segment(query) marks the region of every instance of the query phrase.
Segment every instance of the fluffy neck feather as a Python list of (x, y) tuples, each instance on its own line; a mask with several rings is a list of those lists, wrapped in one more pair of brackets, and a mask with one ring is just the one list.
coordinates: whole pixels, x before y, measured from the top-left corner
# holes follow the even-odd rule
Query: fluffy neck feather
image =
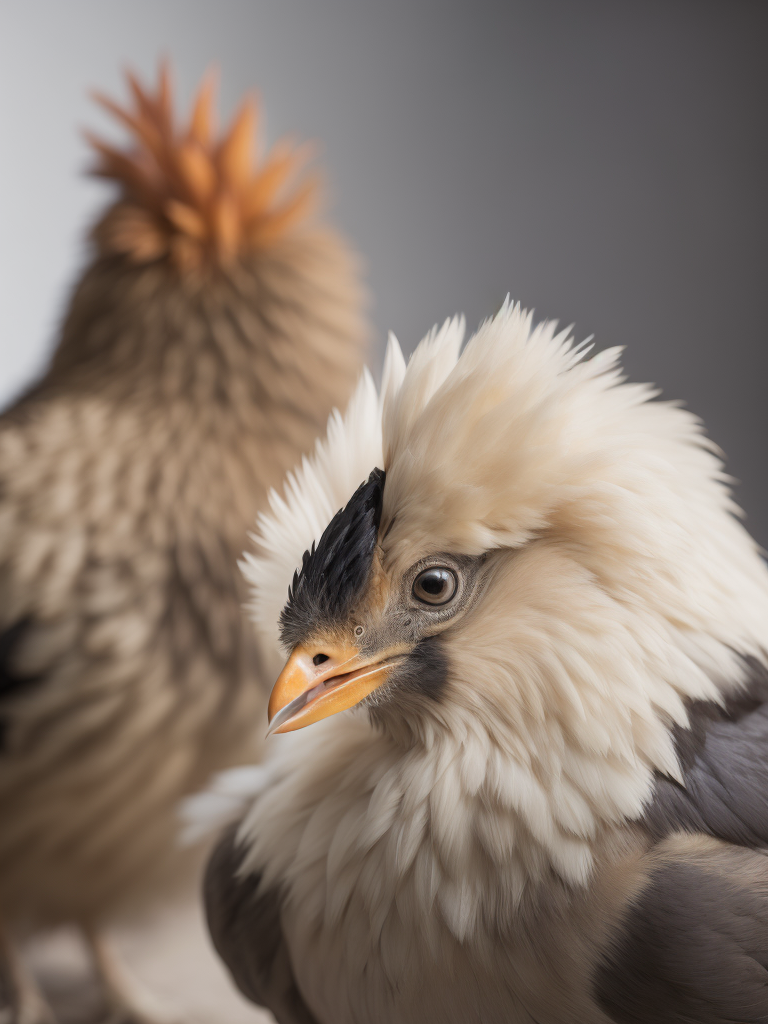
[(609, 829), (590, 827), (590, 838), (557, 839), (556, 865), (545, 792), (509, 753), (483, 727), (464, 729), (458, 721), (449, 729), (425, 720), (420, 736), (406, 746), (387, 729), (372, 730), (362, 713), (314, 727), (312, 737), (290, 756), (295, 740), (287, 742), (272, 763), (270, 779), (240, 829), (249, 851), (242, 869), (262, 871), (264, 886), (279, 885), (291, 906), (300, 907), (303, 925), (308, 931), (337, 927), (348, 913), (364, 913), (367, 940), (375, 948), (384, 929), (396, 920), (407, 940), (432, 944), (436, 953), (445, 928), (459, 941), (487, 939), (507, 928), (514, 912), (537, 901), (538, 882), (567, 892), (568, 884), (586, 880), (595, 855), (601, 857), (624, 840)]

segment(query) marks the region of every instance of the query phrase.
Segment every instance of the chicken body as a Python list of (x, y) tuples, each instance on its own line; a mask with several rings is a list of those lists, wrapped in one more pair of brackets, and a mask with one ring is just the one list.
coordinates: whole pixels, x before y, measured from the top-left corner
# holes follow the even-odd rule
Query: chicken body
[[(238, 556), (266, 494), (311, 445), (333, 407), (345, 403), (358, 374), (365, 334), (355, 258), (330, 228), (305, 221), (257, 246), (210, 258), (203, 239), (198, 262), (174, 259), (172, 250), (141, 255), (150, 228), (122, 244), (113, 219), (125, 214), (125, 202), (107, 213), (97, 232), (99, 251), (75, 291), (49, 372), (0, 421), (0, 920), (13, 926), (74, 922), (91, 929), (148, 888), (178, 854), (178, 801), (216, 768), (254, 756), (254, 717), (264, 701), (256, 641), (244, 626)], [(138, 89), (138, 95), (162, 127), (162, 106)], [(145, 216), (136, 196), (127, 216)]]
[[(622, 383), (614, 350), (590, 359), (552, 324), (535, 327), (520, 307), (506, 307), (459, 352), (464, 328), (454, 321), (420, 344), (406, 369), (395, 343), (389, 349), (381, 395), (364, 379), (347, 413), (261, 527), (258, 554), (249, 561), (259, 628), (290, 655), (270, 698), (271, 732), (307, 731), (275, 739), (271, 764), (209, 863), (205, 898), (213, 940), (244, 994), (271, 1009), (282, 1024), (670, 1024), (768, 1021), (768, 573), (756, 547), (735, 518), (718, 460), (693, 416), (673, 405), (649, 401), (651, 390)], [(322, 533), (313, 532), (319, 484), (331, 515)]]
[(88, 272), (75, 299), (49, 377), (4, 417), (0, 429), (0, 473), (3, 483), (1, 604), (5, 625), (1, 710), (3, 735), (0, 769), (0, 903), (5, 915), (22, 912), (58, 919), (97, 914), (145, 876), (178, 830), (174, 805), (219, 765), (242, 759), (253, 740), (253, 715), (262, 702), (255, 645), (243, 626), (236, 557), (268, 489), (312, 442), (331, 405), (342, 401), (354, 378), (356, 322), (341, 293), (333, 295), (336, 273), (346, 274), (345, 255), (331, 236), (320, 233), (285, 244), (269, 256), (269, 266), (234, 268), (229, 277), (195, 287), (184, 281), (168, 284), (166, 267), (132, 268), (108, 258)]

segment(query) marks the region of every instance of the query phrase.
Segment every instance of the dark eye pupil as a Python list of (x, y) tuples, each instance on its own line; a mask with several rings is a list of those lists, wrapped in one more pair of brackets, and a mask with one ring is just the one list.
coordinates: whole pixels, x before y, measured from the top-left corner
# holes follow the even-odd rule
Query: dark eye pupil
[(427, 576), (422, 580), (421, 587), (427, 593), (433, 596), (437, 596), (445, 589), (446, 581), (444, 578), (437, 576), (437, 574), (432, 574), (434, 575)]

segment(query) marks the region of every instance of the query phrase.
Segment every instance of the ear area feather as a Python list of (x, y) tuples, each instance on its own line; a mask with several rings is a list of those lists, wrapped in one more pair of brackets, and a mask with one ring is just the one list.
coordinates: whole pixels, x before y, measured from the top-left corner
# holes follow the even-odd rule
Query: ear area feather
[(415, 350), (408, 363), (407, 372), (397, 393), (387, 404), (384, 413), (384, 436), (387, 440), (384, 456), (385, 469), (392, 450), (405, 441), (417, 419), (456, 366), (465, 334), (465, 320), (462, 315), (445, 321), (440, 329), (433, 328)]
[[(388, 424), (393, 423), (397, 414), (398, 398), (406, 373), (406, 362), (396, 336), (390, 330), (388, 338), (383, 370), (380, 402), (384, 437), (389, 435)], [(383, 456), (383, 461), (386, 468), (388, 453), (385, 449)]]
[(397, 338), (391, 330), (388, 335), (383, 370), (381, 392), (382, 409), (386, 407), (394, 398), (401, 388), (406, 372), (406, 362)]

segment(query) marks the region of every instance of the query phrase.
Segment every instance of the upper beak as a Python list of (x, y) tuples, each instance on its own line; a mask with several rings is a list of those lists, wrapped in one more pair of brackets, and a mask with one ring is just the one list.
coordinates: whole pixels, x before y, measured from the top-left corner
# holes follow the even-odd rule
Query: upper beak
[(341, 645), (322, 645), (315, 647), (298, 645), (293, 651), (272, 690), (268, 710), (270, 726), (267, 734), (288, 732), (304, 727), (357, 704), (384, 682), (395, 663), (395, 659), (372, 661), (365, 661), (356, 647)]

